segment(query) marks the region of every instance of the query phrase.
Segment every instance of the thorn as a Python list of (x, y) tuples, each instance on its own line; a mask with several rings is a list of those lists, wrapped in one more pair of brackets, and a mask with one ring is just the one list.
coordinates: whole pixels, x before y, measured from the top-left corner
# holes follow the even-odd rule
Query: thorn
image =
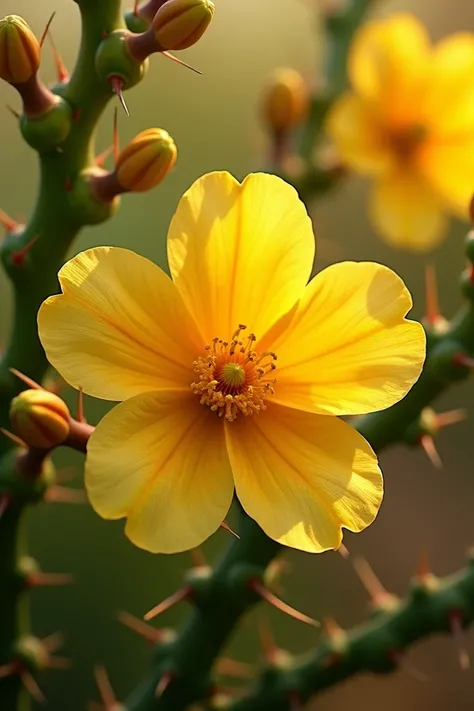
[(289, 711), (302, 711), (303, 707), (301, 697), (299, 691), (289, 691), (287, 693), (289, 704)]
[(24, 262), (30, 251), (39, 238), (39, 236), (36, 236), (27, 243), (21, 250), (15, 251), (11, 253), (11, 261), (15, 266), (20, 267), (24, 264)]
[(113, 76), (109, 78), (109, 79), (113, 92), (117, 95), (124, 110), (128, 117), (130, 114), (127, 105), (123, 96), (123, 83), (124, 85), (123, 79), (118, 76)]
[(426, 320), (429, 325), (434, 326), (442, 318), (439, 310), (438, 299), (438, 293), (436, 273), (434, 266), (430, 264), (426, 266), (425, 276), (426, 290)]
[(422, 582), (426, 581), (432, 578), (432, 573), (430, 569), (427, 547), (423, 546), (420, 552), (417, 566), (416, 571), (416, 578)]
[(164, 636), (170, 631), (168, 630), (160, 630), (155, 628), (131, 614), (125, 611), (120, 611), (117, 615), (119, 621), (124, 625), (148, 641), (153, 644), (157, 644), (162, 641)]
[(182, 601), (190, 598), (192, 591), (191, 586), (185, 586), (164, 600), (144, 615), (144, 620), (147, 621), (161, 614)]
[(389, 650), (389, 657), (398, 668), (408, 673), (410, 676), (418, 681), (425, 683), (429, 680), (426, 674), (419, 670), (410, 663), (403, 654), (395, 650)]
[(257, 625), (260, 644), (265, 660), (272, 664), (279, 654), (280, 650), (273, 635), (269, 622), (266, 618), (260, 618)]
[(444, 428), (448, 426), (456, 424), (463, 421), (467, 418), (467, 409), (456, 409), (436, 414), (436, 423), (439, 428)]
[(161, 698), (167, 689), (174, 679), (174, 673), (170, 670), (164, 672), (156, 688), (155, 693), (155, 698)]
[(395, 597), (387, 591), (375, 574), (367, 561), (363, 558), (359, 556), (352, 559), (354, 570), (371, 598), (371, 601), (374, 606), (383, 606), (388, 602), (395, 600)]
[(325, 634), (328, 638), (333, 640), (338, 637), (342, 634), (345, 634), (344, 630), (343, 630), (333, 617), (325, 617), (322, 621), (323, 630)]
[(113, 135), (113, 153), (115, 166), (117, 164), (120, 152), (119, 138), (118, 125), (118, 112), (116, 107), (114, 112)]
[(235, 532), (223, 521), (219, 526), (232, 535), (236, 538), (240, 540), (240, 536)]
[(457, 610), (452, 610), (449, 615), (451, 630), (456, 648), (461, 669), (466, 672), (470, 667), (470, 657), (466, 645), (465, 634), (462, 623), (462, 614)]
[(54, 11), (48, 21), (41, 37), (39, 43), (41, 48), (43, 47), (46, 36), (47, 36), (54, 18), (56, 13), (55, 11)]
[(57, 49), (51, 33), (52, 32), (48, 32), (49, 40), (52, 47), (54, 64), (55, 64), (58, 82), (63, 83), (67, 82), (69, 80), (70, 76), (68, 71)]
[(18, 112), (13, 108), (10, 105), (6, 104), (6, 107), (9, 112), (18, 120), (20, 119), (20, 113)]
[(432, 436), (428, 434), (424, 434), (420, 437), (419, 441), (422, 447), (433, 465), (438, 469), (442, 469), (443, 465), (442, 461), (436, 448), (435, 442)]
[(0, 666), (0, 679), (9, 677), (17, 673), (18, 671), (18, 666), (17, 662), (11, 662)]
[(77, 476), (77, 472), (72, 468), (64, 468), (56, 472), (56, 482), (61, 484), (64, 483), (68, 483), (74, 480)]
[(263, 585), (260, 580), (255, 578), (250, 583), (250, 588), (275, 608), (292, 617), (300, 621), (315, 627), (319, 627), (320, 623), (310, 617), (290, 606), (278, 598)]
[(33, 699), (38, 703), (42, 704), (46, 704), (46, 699), (44, 695), (32, 674), (26, 671), (22, 671), (20, 675), (21, 680), (25, 688)]
[(61, 378), (58, 378), (49, 376), (45, 379), (43, 388), (54, 394), (58, 395), (65, 389), (66, 385), (65, 381)]
[(139, 0), (134, 0), (134, 4), (133, 13), (135, 16), (138, 16), (139, 13), (138, 12)]
[(42, 386), (35, 381), (24, 374), (20, 371), (15, 368), (9, 368), (10, 372), (24, 383), (30, 387), (28, 388), (34, 389), (38, 389), (43, 390)]
[(290, 570), (290, 566), (289, 562), (281, 558), (274, 558), (267, 567), (264, 574), (264, 583), (266, 586), (279, 594), (284, 594), (284, 588), (280, 583), (280, 579), (282, 575)]
[(60, 632), (55, 632), (42, 640), (42, 644), (48, 653), (53, 653), (59, 649), (64, 643), (64, 635)]
[(63, 657), (50, 657), (48, 661), (48, 668), (57, 670), (64, 669), (70, 669), (72, 666), (72, 662), (70, 659)]
[(2, 518), (10, 504), (11, 504), (11, 497), (7, 494), (4, 494), (0, 495), (0, 519)]
[(113, 709), (117, 704), (117, 700), (113, 690), (105, 667), (101, 666), (96, 666), (94, 670), (94, 674), (100, 697), (106, 709)]
[(48, 503), (60, 503), (81, 504), (85, 503), (87, 499), (84, 491), (72, 489), (67, 487), (54, 485), (46, 490), (43, 500)]
[(51, 573), (37, 572), (39, 573), (34, 573), (28, 576), (27, 581), (28, 585), (32, 587), (50, 587), (70, 585), (74, 583), (74, 577), (69, 574)]
[(20, 438), (14, 434), (5, 429), (0, 427), (0, 432), (11, 441), (18, 446), (27, 449), (27, 446), (25, 442)]
[(19, 225), (13, 218), (9, 217), (7, 213), (0, 209), (0, 223), (4, 228), (6, 233), (14, 232), (18, 229)]
[(250, 679), (256, 676), (254, 667), (250, 664), (234, 660), (230, 658), (220, 658), (217, 663), (217, 672), (222, 675), (243, 679)]
[(346, 546), (341, 542), (341, 543), (338, 549), (336, 549), (339, 554), (345, 559), (348, 560), (350, 556), (350, 553)]
[(464, 353), (461, 352), (455, 355), (454, 354), (452, 361), (455, 366), (460, 366), (465, 367), (470, 369), (474, 369), (474, 359), (470, 357)]
[(110, 146), (102, 152), (96, 156), (95, 161), (96, 166), (99, 167), (103, 167), (104, 164), (107, 159), (111, 154), (113, 150), (113, 146)]
[(189, 64), (185, 62), (169, 52), (170, 51), (162, 51), (161, 54), (170, 59), (174, 62), (191, 70), (196, 73), (202, 76), (202, 72)]
[(88, 423), (84, 415), (84, 394), (82, 388), (79, 388), (78, 393), (78, 398), (77, 411), (76, 420), (80, 423)]
[(193, 568), (210, 568), (209, 562), (207, 560), (201, 548), (197, 546), (189, 551), (191, 557), (192, 563)]

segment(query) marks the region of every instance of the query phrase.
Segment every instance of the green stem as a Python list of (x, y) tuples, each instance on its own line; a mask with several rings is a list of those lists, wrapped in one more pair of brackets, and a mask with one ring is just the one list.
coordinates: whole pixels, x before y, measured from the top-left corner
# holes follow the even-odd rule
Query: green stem
[[(79, 173), (92, 163), (94, 131), (101, 114), (112, 95), (111, 88), (98, 79), (94, 64), (96, 51), (105, 33), (122, 26), (120, 0), (78, 0), (82, 21), (82, 39), (77, 65), (68, 86), (57, 89), (74, 110), (74, 120), (70, 134), (60, 148), (40, 153), (40, 186), (36, 206), (30, 221), (21, 234), (10, 234), (2, 245), (1, 258), (14, 287), (14, 317), (8, 345), (0, 363), (0, 426), (8, 427), (8, 413), (11, 400), (25, 386), (9, 372), (14, 367), (38, 381), (42, 381), (48, 365), (37, 334), (36, 316), (40, 304), (58, 289), (57, 273), (74, 238), (87, 221), (68, 199), (68, 188), (74, 185)], [(20, 522), (27, 502), (18, 499), (11, 504), (0, 518), (0, 666), (11, 662), (13, 648), (18, 636), (28, 631), (28, 604), (15, 584), (17, 580), (15, 575)], [(0, 678), (1, 707), (9, 711), (29, 708), (29, 700), (22, 691), (22, 685), (17, 675)], [(0, 438), (0, 468), (6, 480), (15, 481), (15, 460), (10, 453), (13, 444), (5, 438)], [(15, 264), (14, 254), (36, 239), (22, 264)], [(9, 494), (6, 488), (0, 494)]]

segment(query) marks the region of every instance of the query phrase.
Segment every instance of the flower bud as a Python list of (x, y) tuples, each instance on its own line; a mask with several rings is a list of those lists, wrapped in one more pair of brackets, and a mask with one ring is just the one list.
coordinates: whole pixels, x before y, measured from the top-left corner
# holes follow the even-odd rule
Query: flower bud
[(57, 395), (42, 389), (30, 389), (24, 391), (12, 400), (10, 411), (10, 418), (15, 431), (28, 446), (43, 449), (50, 449), (62, 443), (67, 437), (69, 433), (69, 423), (70, 413), (65, 403)]
[(168, 132), (162, 129), (154, 128), (143, 131), (139, 134), (123, 149), (118, 158), (116, 168), (116, 173), (119, 184), (124, 190), (136, 192), (146, 191), (158, 185), (172, 169), (176, 161), (177, 155), (177, 147)]
[(8, 15), (0, 21), (0, 77), (11, 84), (20, 84), (26, 82), (35, 74), (39, 68), (41, 51), (39, 42), (24, 19), (16, 15)]
[(203, 35), (211, 21), (216, 7), (211, 0), (167, 0), (160, 8), (156, 14), (152, 24), (156, 39), (163, 50), (180, 50), (188, 48), (196, 44)]
[(268, 125), (277, 133), (288, 132), (303, 122), (308, 112), (310, 99), (308, 89), (302, 76), (295, 70), (288, 68), (277, 70), (264, 95), (263, 109), (264, 117)]

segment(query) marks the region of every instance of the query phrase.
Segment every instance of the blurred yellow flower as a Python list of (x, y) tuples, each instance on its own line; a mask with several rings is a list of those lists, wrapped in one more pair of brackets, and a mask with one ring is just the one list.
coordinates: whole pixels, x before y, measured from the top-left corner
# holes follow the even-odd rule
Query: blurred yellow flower
[(336, 416), (384, 409), (401, 399), (419, 376), (425, 354), (423, 327), (404, 318), (411, 307), (411, 298), (401, 279), (386, 267), (372, 263), (339, 263), (323, 271), (309, 283), (314, 255), (314, 238), (310, 220), (294, 189), (273, 175), (250, 174), (241, 185), (228, 173), (211, 173), (198, 180), (182, 198), (168, 233), (168, 254), (172, 280), (153, 263), (125, 249), (102, 247), (81, 253), (66, 264), (58, 274), (63, 293), (46, 300), (39, 312), (40, 336), (50, 362), (71, 385), (97, 397), (122, 402), (103, 418), (89, 441), (85, 483), (93, 506), (103, 518), (128, 518), (126, 533), (137, 546), (156, 552), (178, 552), (198, 545), (216, 530), (228, 512), (235, 489), (242, 506), (270, 537), (288, 546), (315, 552), (340, 546), (343, 527), (358, 532), (374, 521), (382, 496), (382, 481), (375, 454), (360, 434)]
[(415, 18), (406, 14), (395, 14), (385, 19), (368, 22), (356, 35), (349, 58), (348, 69), (353, 91), (342, 96), (335, 104), (328, 117), (327, 128), (339, 151), (342, 160), (355, 171), (370, 176), (375, 181), (370, 200), (370, 215), (377, 229), (386, 240), (396, 246), (422, 252), (433, 248), (443, 237), (447, 229), (446, 212), (467, 219), (469, 202), (474, 190), (474, 34), (461, 33), (450, 36), (432, 48), (424, 27)]

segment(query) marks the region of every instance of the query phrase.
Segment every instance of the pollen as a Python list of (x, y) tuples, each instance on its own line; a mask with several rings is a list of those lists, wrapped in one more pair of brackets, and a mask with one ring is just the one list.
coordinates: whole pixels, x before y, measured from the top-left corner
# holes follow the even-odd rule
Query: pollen
[(241, 323), (228, 342), (216, 337), (205, 349), (207, 354), (197, 358), (192, 365), (198, 377), (196, 381), (191, 383), (192, 392), (199, 396), (201, 404), (206, 406), (218, 416), (232, 422), (240, 415), (254, 415), (266, 409), (265, 399), (274, 394), (274, 386), (277, 381), (271, 376), (276, 368), (275, 362), (278, 358), (274, 352), (266, 351), (260, 354), (255, 350), (256, 338), (252, 332), (242, 340), (241, 334), (247, 327)]

